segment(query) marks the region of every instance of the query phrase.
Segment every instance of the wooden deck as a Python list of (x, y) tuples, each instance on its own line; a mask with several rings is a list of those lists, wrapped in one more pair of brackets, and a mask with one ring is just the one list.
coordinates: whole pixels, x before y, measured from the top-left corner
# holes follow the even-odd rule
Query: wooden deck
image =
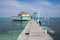
[(30, 20), (23, 31), (19, 36), (17, 40), (53, 40), (53, 38), (47, 33), (45, 33), (45, 29), (44, 31), (41, 26), (34, 21), (34, 19)]

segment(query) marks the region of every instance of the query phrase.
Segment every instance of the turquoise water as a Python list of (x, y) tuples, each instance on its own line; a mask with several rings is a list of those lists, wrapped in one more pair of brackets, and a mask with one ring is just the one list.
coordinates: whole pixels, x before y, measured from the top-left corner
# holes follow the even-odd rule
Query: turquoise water
[[(12, 21), (11, 18), (0, 18), (0, 40), (15, 40), (19, 37), (18, 36), (22, 31), (28, 22), (29, 21)], [(55, 40), (60, 40), (60, 18), (51, 18), (48, 20), (43, 19), (45, 18), (40, 18), (41, 23), (42, 21), (42, 26), (41, 24), (42, 28), (45, 28), (43, 29), (48, 30), (48, 32), (54, 39)]]
[(47, 29), (49, 34), (55, 39), (53, 40), (60, 40), (60, 18), (51, 18), (47, 20), (41, 19), (39, 19), (43, 22), (42, 23), (43, 26), (41, 26), (45, 29)]
[(22, 31), (25, 27), (28, 22), (29, 21), (12, 21), (11, 18), (0, 18), (0, 40), (17, 40), (18, 37)]

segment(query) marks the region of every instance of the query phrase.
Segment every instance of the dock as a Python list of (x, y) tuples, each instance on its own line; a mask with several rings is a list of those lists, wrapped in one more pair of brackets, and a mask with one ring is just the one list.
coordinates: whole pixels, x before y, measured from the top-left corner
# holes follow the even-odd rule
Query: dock
[(37, 22), (33, 19), (29, 21), (25, 28), (22, 32), (17, 39), (18, 40), (53, 40), (53, 39), (47, 32), (46, 34), (46, 30), (44, 30), (39, 24), (35, 23)]

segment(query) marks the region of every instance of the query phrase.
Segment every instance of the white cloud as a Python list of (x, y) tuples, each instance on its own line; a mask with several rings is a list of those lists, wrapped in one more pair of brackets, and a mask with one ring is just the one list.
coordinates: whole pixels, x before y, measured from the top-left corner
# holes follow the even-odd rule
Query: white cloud
[[(6, 1), (7, 0), (3, 1), (0, 1), (0, 15), (5, 16), (3, 15), (4, 13), (6, 17), (7, 14), (7, 16), (11, 16), (16, 15), (21, 11), (26, 11), (32, 14), (33, 10), (34, 11), (38, 12), (40, 9), (40, 14), (39, 15), (43, 17), (45, 17), (48, 12), (48, 16), (52, 16), (53, 17), (57, 15), (55, 14), (59, 15), (60, 13), (59, 9), (60, 11), (60, 5), (56, 4), (56, 5), (50, 2), (46, 1), (42, 1), (40, 0), (40, 3), (38, 0), (35, 4), (35, 2), (32, 3), (28, 2), (30, 3), (26, 2), (28, 3), (24, 2), (19, 2), (15, 0), (11, 1), (12, 0)], [(2, 14), (1, 15), (1, 13), (2, 13)]]
[[(7, 15), (7, 14), (10, 14), (10, 16), (13, 14), (13, 15), (16, 15), (19, 11), (30, 11), (31, 7), (29, 7), (28, 5), (19, 3), (17, 1), (8, 1), (8, 2), (5, 2), (5, 1), (4, 2), (0, 2), (0, 11), (2, 12), (0, 13), (2, 16), (5, 16), (3, 14), (6, 14)], [(2, 8), (3, 7), (3, 8)], [(2, 14), (1, 13), (2, 13)]]

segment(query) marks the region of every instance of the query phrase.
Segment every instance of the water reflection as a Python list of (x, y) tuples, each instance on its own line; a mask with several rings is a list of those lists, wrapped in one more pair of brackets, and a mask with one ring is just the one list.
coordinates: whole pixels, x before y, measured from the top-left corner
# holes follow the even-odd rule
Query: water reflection
[(29, 21), (12, 21), (12, 26), (22, 28), (24, 28), (28, 22)]

